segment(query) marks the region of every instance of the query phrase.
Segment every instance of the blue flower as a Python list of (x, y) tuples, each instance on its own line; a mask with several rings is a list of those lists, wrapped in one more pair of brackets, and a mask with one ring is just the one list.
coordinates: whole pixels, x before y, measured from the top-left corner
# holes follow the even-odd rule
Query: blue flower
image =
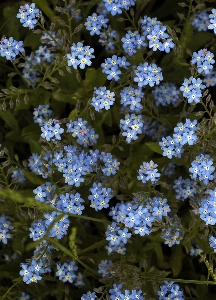
[(210, 29), (214, 30), (215, 35), (216, 33), (216, 9), (212, 9), (212, 14), (209, 15), (209, 19), (210, 23), (208, 26), (208, 29)]
[(191, 23), (198, 31), (207, 31), (208, 29), (209, 24), (210, 26), (209, 15), (206, 11), (205, 11), (201, 11), (203, 12), (199, 12), (193, 19)]
[(156, 64), (152, 64), (150, 65), (146, 62), (138, 65), (138, 66), (135, 70), (135, 74), (134, 81), (138, 83), (138, 86), (142, 88), (144, 86), (148, 85), (152, 87), (156, 84), (158, 85), (163, 79), (162, 73), (161, 72), (161, 68), (156, 66)]
[(197, 69), (198, 73), (205, 74), (209, 74), (210, 72), (213, 68), (212, 64), (216, 63), (215, 62), (214, 58), (214, 54), (209, 51), (206, 49), (202, 49), (197, 52), (194, 52), (192, 56), (191, 64), (197, 66)]
[(78, 65), (81, 69), (84, 69), (86, 65), (90, 66), (92, 63), (90, 60), (90, 59), (95, 57), (95, 56), (91, 54), (94, 52), (94, 49), (89, 46), (82, 46), (84, 45), (80, 42), (76, 43), (78, 44), (73, 43), (71, 47), (71, 54), (66, 54), (68, 66), (73, 66), (73, 68), (77, 69)]
[(159, 165), (155, 164), (152, 160), (148, 163), (144, 162), (140, 167), (140, 169), (138, 171), (139, 176), (137, 176), (137, 179), (142, 181), (142, 183), (146, 183), (149, 179), (152, 183), (156, 183), (158, 181), (158, 177), (160, 177), (160, 173), (156, 173), (158, 172), (157, 167)]
[(20, 51), (21, 53), (25, 51), (23, 47), (23, 42), (21, 41), (17, 41), (13, 39), (13, 37), (8, 38), (10, 39), (4, 38), (2, 38), (0, 44), (0, 56), (4, 57), (8, 60), (13, 61), (19, 53)]
[(33, 4), (25, 4), (24, 6), (20, 6), (19, 11), (18, 15), (17, 13), (17, 18), (20, 19), (21, 24), (25, 27), (30, 27), (28, 28), (33, 29), (37, 23), (41, 13), (40, 10), (35, 7), (35, 3), (31, 3)]
[(111, 108), (109, 107), (114, 104), (115, 98), (115, 94), (114, 92), (110, 92), (110, 90), (107, 90), (105, 86), (104, 87), (94, 88), (94, 96), (92, 99), (91, 103), (94, 107), (96, 111), (99, 111), (104, 108), (107, 110)]

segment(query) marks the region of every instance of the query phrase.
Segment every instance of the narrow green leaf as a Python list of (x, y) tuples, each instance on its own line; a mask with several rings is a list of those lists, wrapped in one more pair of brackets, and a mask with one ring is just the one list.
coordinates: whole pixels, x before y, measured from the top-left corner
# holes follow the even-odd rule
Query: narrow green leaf
[(172, 250), (172, 254), (171, 254), (169, 262), (172, 269), (173, 275), (174, 278), (178, 276), (181, 271), (182, 267), (182, 246), (180, 245), (173, 245)]
[(32, 183), (38, 185), (42, 185), (44, 182), (40, 177), (35, 174), (31, 172), (23, 172), (24, 176)]
[(7, 111), (6, 112), (0, 111), (0, 116), (5, 122), (8, 126), (16, 130), (19, 130), (19, 125), (14, 115), (11, 113)]
[(157, 153), (162, 154), (163, 152), (158, 142), (149, 142), (145, 144), (147, 146), (152, 150)]

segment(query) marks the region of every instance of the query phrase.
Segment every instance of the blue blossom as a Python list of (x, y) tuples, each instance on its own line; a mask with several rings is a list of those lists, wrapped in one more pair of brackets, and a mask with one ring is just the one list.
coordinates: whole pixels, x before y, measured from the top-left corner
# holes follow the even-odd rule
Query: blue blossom
[(101, 260), (101, 261), (98, 265), (98, 273), (102, 275), (102, 277), (104, 277), (111, 274), (112, 273), (108, 271), (109, 266), (113, 263), (112, 262), (111, 260)]
[(136, 1), (134, 0), (103, 0), (105, 8), (106, 8), (108, 12), (110, 12), (114, 17), (116, 14), (120, 14), (122, 13), (122, 9), (129, 10), (131, 6), (134, 6)]
[(180, 288), (178, 284), (176, 284), (172, 281), (164, 281), (164, 285), (160, 286), (160, 290), (158, 292), (159, 300), (173, 299), (184, 300), (183, 292)]
[(115, 48), (115, 44), (117, 35), (117, 31), (113, 30), (112, 31), (109, 27), (108, 30), (105, 31), (100, 33), (100, 37), (99, 42), (103, 45), (101, 46), (105, 46), (105, 49), (108, 50), (114, 50)]
[(78, 118), (78, 119), (74, 121), (70, 121), (70, 122), (66, 124), (67, 128), (67, 132), (73, 133), (72, 134), (72, 136), (76, 138), (77, 138), (77, 143), (81, 145), (87, 146), (91, 146), (96, 143), (99, 136), (96, 134), (94, 128), (90, 127), (92, 126), (87, 125), (87, 121), (83, 120), (82, 118)]
[(138, 31), (132, 32), (130, 29), (126, 34), (121, 40), (123, 44), (123, 48), (126, 53), (130, 56), (131, 56), (137, 52), (137, 49), (141, 49), (141, 47), (145, 47), (147, 44), (143, 41), (145, 40), (144, 37), (139, 34)]
[(106, 176), (115, 175), (119, 169), (120, 162), (115, 158), (113, 157), (111, 153), (101, 152), (100, 159), (104, 164), (101, 166), (101, 170), (104, 175)]
[(102, 70), (103, 73), (107, 74), (107, 79), (110, 80), (115, 79), (113, 80), (117, 81), (121, 78), (119, 76), (122, 72), (118, 69), (121, 68), (126, 68), (130, 65), (129, 61), (128, 63), (125, 56), (121, 57), (116, 57), (118, 56), (114, 55), (110, 58), (105, 59), (105, 62), (101, 64)]
[(83, 43), (79, 42), (77, 44), (73, 43), (71, 47), (71, 54), (66, 54), (66, 56), (68, 60), (67, 62), (68, 66), (73, 66), (73, 68), (77, 69), (78, 65), (81, 69), (84, 69), (86, 65), (90, 66), (92, 63), (90, 60), (90, 59), (96, 57), (92, 54), (94, 51), (94, 49), (89, 46), (83, 46)]
[(161, 68), (156, 66), (156, 64), (150, 64), (150, 65), (146, 62), (138, 65), (134, 72), (135, 73), (134, 80), (136, 82), (137, 82), (139, 87), (147, 86), (148, 84), (151, 88), (152, 87), (156, 84), (157, 85), (163, 80), (162, 71), (161, 73)]
[(98, 15), (95, 13), (93, 13), (92, 16), (88, 16), (84, 25), (86, 26), (86, 29), (90, 31), (90, 35), (92, 36), (96, 34), (96, 35), (100, 35), (101, 34), (101, 30), (102, 28), (106, 28), (108, 27), (107, 24), (109, 20), (110, 19), (105, 18), (105, 16), (101, 14), (99, 15)]
[(24, 170), (20, 169), (17, 165), (16, 167), (12, 172), (12, 173), (11, 177), (17, 180), (15, 181), (18, 183), (25, 183), (26, 179), (24, 174)]
[(155, 164), (152, 160), (148, 163), (144, 162), (143, 163), (138, 171), (139, 176), (137, 176), (137, 179), (142, 181), (142, 183), (145, 183), (150, 180), (152, 183), (156, 183), (158, 180), (158, 176), (159, 178), (161, 174), (160, 173), (156, 173), (158, 172), (157, 167), (159, 165)]
[(215, 71), (211, 71), (209, 74), (205, 75), (204, 74), (203, 82), (205, 83), (206, 87), (208, 87), (215, 86), (216, 84), (216, 73)]
[(23, 47), (23, 42), (21, 41), (17, 41), (13, 39), (13, 37), (8, 38), (10, 39), (4, 38), (2, 38), (0, 44), (0, 56), (4, 57), (8, 60), (13, 61), (19, 53), (20, 51), (21, 53), (25, 51)]
[(108, 208), (110, 199), (113, 197), (111, 188), (107, 188), (103, 187), (101, 183), (96, 183), (94, 182), (93, 186), (89, 189), (91, 193), (92, 194), (88, 196), (88, 198), (91, 202), (91, 203), (90, 207), (94, 208), (96, 211), (100, 210), (104, 208)]
[(199, 103), (201, 98), (202, 98), (202, 90), (207, 87), (203, 84), (202, 85), (202, 80), (199, 78), (197, 78), (197, 79), (191, 76), (189, 79), (185, 79), (182, 86), (181, 85), (180, 89), (183, 93), (183, 96), (188, 99), (188, 103)]
[(169, 136), (165, 138), (163, 137), (161, 142), (158, 143), (163, 151), (163, 156), (166, 156), (171, 159), (173, 157), (171, 156), (179, 157), (179, 159), (184, 151), (183, 146), (187, 144), (192, 145), (196, 142), (198, 138), (195, 132), (197, 129), (197, 120), (191, 121), (188, 119), (185, 120), (187, 121), (183, 124), (182, 122), (178, 123), (176, 127), (174, 128), (174, 132), (173, 137)]
[(202, 154), (197, 156), (196, 156), (194, 161), (191, 164), (191, 168), (190, 166), (189, 171), (191, 174), (191, 178), (196, 179), (198, 178), (201, 182), (202, 180), (204, 184), (208, 184), (211, 179), (212, 181), (215, 177), (215, 174), (211, 174), (214, 172), (215, 168), (213, 165), (213, 160), (207, 153), (206, 155)]
[(55, 142), (61, 140), (61, 135), (64, 131), (64, 129), (60, 127), (59, 121), (54, 119), (49, 119), (49, 120), (45, 122), (41, 128), (42, 133), (41, 136), (43, 138), (47, 141), (50, 141)]
[(75, 271), (79, 270), (74, 261), (69, 261), (71, 262), (66, 262), (62, 264), (57, 264), (57, 267), (56, 276), (60, 278), (58, 279), (64, 282), (70, 282), (70, 283), (74, 282), (74, 281), (76, 277)]
[(126, 87), (120, 91), (120, 103), (123, 104), (124, 107), (129, 109), (129, 112), (134, 112), (138, 113), (142, 110), (143, 106), (144, 105), (140, 104), (141, 101), (144, 96), (144, 92), (142, 92), (142, 89), (138, 88), (137, 89), (130, 85), (131, 86)]
[(181, 176), (175, 180), (174, 181), (173, 189), (175, 190), (176, 194), (176, 199), (180, 200), (184, 200), (188, 198), (189, 197), (191, 197), (198, 193), (199, 192), (195, 189), (196, 185), (196, 182), (192, 180), (188, 179), (182, 179), (182, 176)]
[(60, 195), (60, 200), (57, 201), (56, 207), (62, 211), (64, 212), (68, 212), (72, 214), (81, 215), (84, 208), (86, 208), (81, 204), (85, 202), (81, 197), (82, 196), (78, 193), (72, 194), (66, 193), (65, 195), (63, 194)]
[(208, 28), (209, 29), (214, 30), (215, 35), (216, 33), (216, 9), (213, 8), (211, 12), (212, 12), (209, 16), (210, 25), (209, 23)]
[(128, 113), (125, 117), (125, 119), (121, 119), (120, 122), (120, 128), (122, 131), (122, 136), (126, 136), (126, 140), (129, 144), (132, 140), (134, 140), (138, 139), (138, 134), (141, 134), (142, 132), (142, 128), (144, 124), (143, 120), (141, 115), (129, 114)]
[[(166, 244), (170, 247), (171, 247), (176, 244), (180, 244), (181, 239), (182, 240), (184, 233), (183, 228), (178, 228), (182, 226), (177, 222), (176, 221), (172, 224), (172, 229), (171, 227), (162, 229), (162, 233), (161, 237), (165, 240), (164, 244)], [(177, 227), (176, 229), (173, 227)]]
[(104, 108), (107, 110), (111, 108), (109, 107), (114, 104), (115, 98), (115, 93), (110, 91), (111, 90), (107, 90), (105, 86), (104, 87), (94, 88), (94, 95), (91, 102), (92, 106), (94, 106), (95, 110), (98, 111), (99, 111)]
[(206, 49), (202, 49), (197, 52), (193, 52), (191, 63), (192, 65), (196, 65), (198, 73), (203, 74), (209, 74), (213, 68), (213, 64), (215, 63), (214, 56), (215, 55)]
[(9, 217), (3, 214), (1, 214), (0, 217), (0, 242), (4, 243), (2, 244), (7, 244), (8, 242), (8, 238), (9, 240), (12, 236), (9, 232), (9, 230), (15, 229), (14, 228), (12, 224), (9, 219)]
[(208, 29), (209, 24), (210, 26), (209, 15), (209, 14), (205, 11), (201, 11), (203, 12), (199, 12), (193, 19), (191, 23), (198, 31), (207, 31)]
[(20, 19), (20, 23), (25, 27), (28, 27), (29, 29), (33, 29), (37, 23), (41, 13), (40, 10), (35, 7), (35, 3), (31, 3), (33, 4), (25, 4), (24, 6), (20, 6), (19, 11), (18, 15), (17, 13), (17, 18)]
[(89, 292), (91, 291), (87, 292), (87, 294), (83, 294), (81, 298), (81, 300), (96, 300), (97, 298), (97, 297), (95, 292)]
[(34, 283), (32, 282), (36, 283), (43, 278), (35, 272), (34, 271), (34, 270), (33, 266), (22, 263), (21, 264), (22, 270), (18, 273), (23, 277), (23, 281), (27, 284)]
[(174, 105), (178, 104), (183, 101), (182, 100), (180, 97), (180, 93), (179, 90), (174, 83), (169, 82), (165, 82), (157, 87), (155, 87), (152, 91), (153, 96), (156, 101), (156, 105), (159, 106), (159, 105), (166, 106), (171, 104)]

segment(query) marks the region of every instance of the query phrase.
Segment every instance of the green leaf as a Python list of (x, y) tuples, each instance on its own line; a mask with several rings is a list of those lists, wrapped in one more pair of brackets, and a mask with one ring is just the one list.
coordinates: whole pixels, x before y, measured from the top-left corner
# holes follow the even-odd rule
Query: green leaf
[(21, 131), (19, 130), (20, 131), (16, 130), (11, 130), (13, 131), (8, 132), (5, 136), (6, 139), (11, 140), (15, 142), (23, 141), (22, 140), (21, 135)]
[(171, 254), (169, 262), (172, 270), (173, 276), (175, 279), (178, 276), (181, 271), (182, 267), (182, 246), (180, 245), (173, 245), (172, 248), (172, 254)]
[(48, 0), (34, 0), (34, 2), (39, 9), (50, 19), (51, 19), (54, 15), (53, 11), (51, 10), (47, 1)]
[(36, 34), (32, 32), (29, 32), (26, 36), (24, 40), (24, 44), (25, 48), (27, 46), (32, 48), (33, 50), (37, 48), (41, 44), (40, 40), (41, 36), (40, 34)]
[(22, 136), (23, 140), (29, 142), (33, 140), (37, 140), (36, 141), (39, 139), (41, 132), (39, 125), (35, 123), (31, 124), (23, 128), (22, 132)]
[(32, 154), (33, 153), (41, 154), (42, 150), (42, 148), (37, 141), (33, 140), (30, 140), (29, 142)]
[(77, 116), (79, 112), (77, 109), (73, 109), (70, 114), (69, 113), (68, 119), (73, 121)]
[(26, 233), (24, 232), (18, 231), (15, 235), (13, 239), (13, 244), (12, 246), (14, 251), (15, 251), (21, 255), (22, 255), (22, 254), (24, 250), (24, 244), (23, 240), (26, 236)]
[(19, 130), (19, 126), (17, 121), (14, 115), (11, 113), (7, 111), (6, 112), (0, 111), (0, 116), (5, 122), (8, 126), (16, 130)]
[(43, 180), (38, 176), (35, 174), (31, 172), (23, 172), (24, 176), (32, 183), (37, 185), (41, 185), (44, 184), (44, 180)]
[(76, 100), (72, 98), (73, 94), (68, 89), (68, 91), (60, 89), (58, 89), (58, 90), (52, 93), (53, 98), (58, 101), (65, 102), (73, 104), (76, 104)]
[(162, 154), (163, 152), (158, 142), (147, 142), (145, 145), (147, 146), (152, 150), (157, 153)]

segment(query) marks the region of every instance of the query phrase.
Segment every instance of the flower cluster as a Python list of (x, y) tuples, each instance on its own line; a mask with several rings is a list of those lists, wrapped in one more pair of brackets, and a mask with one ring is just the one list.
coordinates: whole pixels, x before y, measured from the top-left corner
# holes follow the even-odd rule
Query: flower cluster
[(143, 97), (144, 97), (144, 93), (141, 88), (134, 88), (134, 87), (130, 85), (131, 86), (126, 87), (120, 91), (120, 103), (123, 104), (124, 107), (129, 109), (129, 112), (139, 113), (143, 108), (143, 105), (141, 104), (140, 103)]
[(216, 189), (212, 190), (208, 190), (208, 195), (207, 197), (202, 199), (199, 210), (200, 217), (206, 224), (207, 225), (215, 225), (216, 223), (216, 216), (215, 212), (216, 202)]
[(98, 268), (98, 273), (102, 275), (102, 277), (106, 277), (106, 276), (111, 274), (112, 273), (108, 271), (109, 266), (113, 263), (112, 262), (111, 260), (103, 260), (99, 263)]
[(154, 51), (161, 50), (159, 51), (164, 51), (169, 54), (170, 50), (170, 49), (174, 48), (175, 44), (174, 44), (172, 39), (166, 32), (167, 28), (161, 22), (156, 19), (158, 18), (151, 18), (147, 16), (144, 16), (144, 18), (140, 20), (141, 28), (143, 32), (141, 37), (147, 38), (149, 43), (149, 48), (150, 48)]
[(59, 121), (54, 119), (50, 119), (43, 124), (42, 125), (41, 130), (42, 132), (41, 137), (45, 139), (46, 141), (50, 141), (55, 142), (61, 140), (61, 135), (64, 131), (64, 129), (60, 127)]
[(36, 108), (34, 108), (34, 113), (33, 111), (34, 118), (33, 116), (34, 123), (38, 123), (40, 126), (44, 125), (46, 121), (45, 118), (47, 117), (51, 117), (52, 113), (52, 110), (49, 109), (49, 105), (40, 105)]
[(166, 106), (170, 104), (175, 105), (181, 102), (180, 94), (179, 90), (174, 83), (168, 82), (166, 82), (157, 87), (155, 87), (152, 91), (152, 93), (155, 99), (156, 103), (157, 106), (162, 105), (162, 106)]
[(36, 175), (40, 175), (44, 178), (46, 178), (51, 174), (52, 170), (51, 165), (52, 167), (52, 161), (51, 154), (48, 150), (44, 155), (39, 155), (35, 153), (34, 153), (29, 157), (28, 162), (28, 166), (32, 172), (36, 174)]
[(60, 278), (58, 279), (64, 282), (68, 282), (72, 283), (76, 277), (75, 271), (79, 270), (74, 261), (69, 261), (71, 262), (66, 262), (62, 264), (57, 264), (56, 267), (57, 267), (56, 276)]
[(206, 87), (203, 83), (202, 85), (202, 80), (199, 78), (197, 78), (197, 79), (191, 76), (189, 79), (185, 79), (183, 84), (180, 88), (180, 89), (183, 93), (183, 96), (188, 99), (188, 103), (199, 103), (201, 98), (202, 98), (202, 90), (206, 88)]
[(94, 208), (96, 211), (100, 210), (104, 208), (108, 208), (109, 206), (109, 200), (113, 197), (111, 188), (104, 188), (101, 183), (94, 183), (92, 187), (90, 189), (91, 195), (87, 197), (91, 202), (91, 203), (90, 207)]
[(94, 52), (94, 49), (89, 46), (83, 46), (83, 43), (79, 42), (77, 44), (73, 43), (70, 49), (71, 49), (71, 54), (66, 54), (68, 66), (72, 66), (75, 69), (77, 69), (78, 65), (81, 69), (84, 69), (87, 64), (89, 67), (92, 63), (90, 60), (90, 59), (95, 57), (95, 56), (91, 54)]
[[(127, 243), (127, 239), (132, 235), (128, 232), (128, 228), (133, 229), (135, 234), (142, 236), (148, 235), (151, 233), (153, 222), (157, 221), (162, 219), (162, 217), (166, 217), (170, 211), (170, 207), (167, 203), (167, 199), (163, 199), (159, 197), (149, 198), (145, 199), (143, 204), (141, 204), (139, 199), (135, 197), (132, 203), (128, 202), (126, 203), (122, 202), (117, 204), (116, 206), (112, 208), (109, 214), (114, 221), (107, 229), (106, 234), (109, 244), (107, 248), (109, 254), (116, 252), (124, 254), (125, 248), (122, 246)], [(120, 230), (120, 226), (124, 224), (124, 228)]]
[(67, 132), (73, 133), (72, 134), (73, 137), (77, 138), (77, 143), (84, 146), (90, 146), (96, 143), (98, 138), (98, 136), (95, 132), (94, 128), (91, 128), (93, 127), (87, 125), (87, 121), (84, 120), (80, 118), (78, 118), (78, 119), (74, 121), (70, 121), (70, 122), (66, 124), (67, 128)]
[(137, 52), (137, 49), (141, 49), (141, 47), (145, 47), (146, 45), (145, 41), (144, 43), (145, 38), (138, 33), (138, 31), (132, 32), (130, 29), (126, 34), (121, 40), (123, 44), (123, 48), (126, 53), (130, 56), (131, 56)]
[(11, 177), (12, 178), (15, 180), (16, 178), (16, 182), (19, 183), (24, 183), (26, 180), (25, 176), (23, 172), (25, 171), (21, 169), (16, 166), (16, 167), (13, 171)]
[(53, 226), (49, 232), (48, 235), (50, 237), (56, 237), (57, 239), (61, 239), (66, 235), (68, 227), (69, 227), (70, 223), (70, 222), (67, 215), (63, 216), (59, 221), (54, 222), (54, 220), (61, 214), (54, 211), (51, 213), (45, 213), (44, 215), (44, 219), (38, 219), (37, 221), (33, 222), (30, 228), (29, 227), (30, 233), (30, 237), (35, 241), (39, 240), (39, 239), (44, 237), (51, 223), (53, 224)]
[(115, 93), (110, 91), (111, 90), (107, 90), (105, 86), (104, 87), (94, 88), (94, 96), (91, 101), (92, 106), (94, 107), (96, 111), (99, 111), (104, 108), (107, 110), (109, 110), (111, 105), (113, 105), (115, 100)]
[(141, 134), (142, 132), (143, 123), (142, 116), (140, 115), (130, 114), (132, 115), (127, 114), (125, 117), (125, 119), (121, 119), (120, 122), (120, 128), (122, 131), (122, 136), (126, 136), (126, 140), (129, 144), (132, 140), (134, 140), (138, 139), (138, 134)]
[(169, 281), (164, 281), (164, 285), (160, 286), (160, 290), (158, 292), (159, 300), (173, 299), (184, 300), (183, 293), (183, 292), (180, 288), (178, 284), (176, 284), (172, 281), (168, 282)]
[(169, 136), (165, 138), (163, 137), (161, 142), (158, 143), (163, 151), (163, 156), (166, 156), (171, 159), (173, 155), (174, 156), (180, 158), (182, 153), (184, 152), (183, 146), (187, 144), (189, 145), (193, 145), (196, 141), (198, 137), (195, 133), (197, 129), (197, 120), (191, 121), (188, 119), (185, 120), (187, 121), (183, 124), (182, 122), (177, 124), (177, 127), (174, 128), (174, 132), (173, 137)]
[(196, 184), (196, 182), (192, 180), (188, 179), (182, 179), (182, 176), (180, 176), (180, 177), (174, 180), (174, 183), (173, 188), (175, 189), (176, 195), (176, 199), (181, 200), (183, 201), (189, 197), (193, 196), (198, 192), (196, 188), (195, 190)]
[(35, 3), (31, 3), (33, 4), (25, 4), (24, 6), (20, 6), (19, 11), (18, 15), (17, 13), (17, 18), (20, 19), (20, 23), (25, 27), (27, 27), (30, 29), (34, 29), (34, 28), (37, 23), (41, 13), (40, 10), (35, 7)]
[(162, 137), (166, 136), (169, 130), (166, 126), (162, 125), (158, 120), (154, 120), (154, 121), (150, 123), (149, 121), (144, 121), (144, 124), (142, 128), (142, 133), (150, 137), (151, 139), (159, 142), (160, 141)]
[(215, 174), (211, 174), (214, 172), (215, 168), (213, 165), (213, 159), (208, 155), (201, 154), (201, 155), (196, 156), (194, 161), (192, 163), (190, 169), (189, 167), (189, 172), (191, 173), (190, 177), (194, 179), (198, 178), (200, 180), (198, 181), (203, 181), (204, 184), (208, 184), (211, 179), (212, 181), (215, 177)]
[(101, 32), (99, 42), (103, 45), (101, 46), (105, 46), (105, 49), (108, 50), (114, 50), (115, 48), (115, 42), (117, 35), (117, 31), (113, 30), (110, 30), (108, 27), (108, 30), (104, 32)]
[(7, 244), (9, 238), (10, 239), (12, 237), (10, 233), (9, 234), (9, 230), (15, 229), (14, 228), (12, 224), (9, 219), (9, 217), (3, 214), (1, 214), (0, 217), (0, 240), (3, 244)]
[(113, 157), (111, 153), (101, 152), (101, 155), (99, 157), (100, 160), (103, 164), (100, 168), (103, 174), (104, 175), (106, 176), (115, 175), (119, 169), (120, 162), (115, 158)]
[(128, 69), (126, 68), (130, 65), (129, 61), (128, 63), (125, 56), (121, 57), (116, 57), (118, 56), (114, 55), (110, 58), (105, 59), (105, 62), (101, 64), (102, 70), (103, 73), (107, 74), (107, 79), (109, 80), (113, 80), (117, 81), (121, 78), (118, 76), (122, 73), (121, 70), (118, 69), (121, 68)]
[(106, 10), (112, 14), (112, 16), (115, 16), (116, 14), (120, 14), (122, 13), (122, 9), (129, 10), (131, 6), (134, 6), (136, 1), (134, 0), (111, 0), (113, 1), (107, 0), (103, 0)]
[(93, 13), (92, 16), (88, 16), (84, 25), (86, 26), (86, 29), (90, 31), (90, 35), (92, 36), (96, 34), (96, 35), (100, 35), (102, 27), (105, 28), (109, 27), (107, 25), (109, 19), (105, 18), (104, 15), (98, 15), (95, 13)]
[(207, 31), (208, 29), (209, 23), (210, 25), (209, 18), (209, 14), (205, 11), (201, 11), (203, 12), (199, 12), (193, 19), (191, 23), (198, 31)]
[[(168, 224), (173, 226), (171, 227), (162, 229), (162, 233), (161, 237), (165, 240), (164, 244), (166, 244), (170, 247), (171, 247), (176, 244), (180, 244), (180, 242), (183, 238), (184, 233), (183, 228), (181, 230), (181, 226), (178, 222), (174, 221), (173, 224)], [(177, 228), (174, 228), (175, 227)]]
[(213, 64), (215, 63), (214, 56), (215, 55), (206, 49), (202, 49), (197, 52), (194, 52), (192, 56), (191, 64), (197, 66), (197, 69), (198, 73), (205, 74), (209, 74), (213, 68)]
[(21, 41), (17, 41), (13, 39), (13, 37), (8, 38), (10, 39), (4, 38), (2, 38), (0, 42), (0, 55), (1, 57), (5, 57), (8, 60), (13, 61), (19, 53), (20, 51), (21, 53), (25, 51), (23, 47), (23, 42)]
[(142, 181), (142, 183), (145, 183), (150, 180), (153, 184), (157, 182), (158, 181), (158, 177), (160, 177), (160, 173), (158, 173), (157, 167), (158, 165), (156, 164), (151, 160), (149, 163), (145, 162), (141, 165), (139, 170), (138, 171), (139, 176), (137, 176), (137, 179)]
[(135, 68), (135, 72), (134, 82), (137, 82), (139, 87), (147, 86), (148, 84), (151, 88), (152, 87), (156, 84), (157, 85), (163, 80), (162, 71), (161, 73), (161, 68), (159, 67), (155, 64), (149, 64), (146, 62), (144, 63), (139, 64), (137, 68)]
[(209, 15), (209, 19), (210, 23), (208, 26), (208, 29), (210, 29), (214, 30), (215, 35), (216, 33), (216, 9), (212, 9), (212, 14)]
[(215, 86), (216, 84), (216, 73), (215, 71), (211, 71), (210, 73), (206, 75), (203, 79), (204, 84), (205, 82), (206, 87)]

